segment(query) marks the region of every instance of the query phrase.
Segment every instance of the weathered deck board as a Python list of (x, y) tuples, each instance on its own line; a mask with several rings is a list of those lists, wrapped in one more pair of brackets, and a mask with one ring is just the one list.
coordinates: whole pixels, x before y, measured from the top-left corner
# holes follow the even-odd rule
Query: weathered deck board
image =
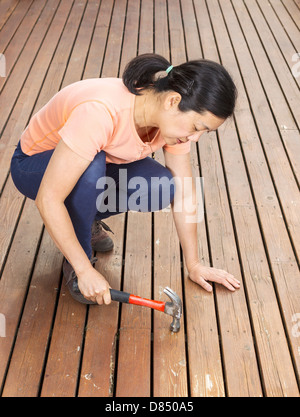
[[(208, 0), (73, 0), (37, 0), (31, 1), (3, 0), (0, 5), (0, 52), (5, 55), (7, 66), (6, 77), (0, 78), (0, 189), (0, 272), (0, 313), (6, 319), (6, 336), (0, 338), (0, 395), (7, 396), (186, 397), (215, 396), (299, 396), (300, 343), (299, 328), (300, 294), (299, 253), (300, 248), (299, 189), (299, 103), (299, 77), (295, 76), (293, 56), (299, 51), (299, 31), (300, 13), (298, 0)], [(114, 232), (115, 248), (110, 254), (99, 254), (95, 267), (106, 276), (112, 286), (144, 297), (167, 300), (162, 288), (169, 286), (183, 298), (184, 311), (180, 334), (171, 334), (168, 329), (172, 318), (145, 308), (114, 303), (106, 307), (86, 306), (75, 303), (62, 283), (62, 257), (46, 232), (34, 203), (23, 198), (14, 187), (9, 172), (10, 160), (18, 140), (30, 117), (62, 87), (83, 78), (120, 76), (127, 62), (138, 54), (154, 51), (163, 54), (175, 64), (201, 57), (222, 62), (230, 71), (238, 86), (239, 98), (235, 116), (215, 133), (206, 134), (193, 148), (191, 156), (194, 175), (204, 179), (204, 217), (198, 225), (199, 256), (204, 264), (228, 270), (242, 281), (241, 289), (233, 294), (215, 284), (211, 295), (189, 280), (171, 214), (168, 210), (152, 214), (129, 213), (106, 220)], [(162, 152), (157, 152), (155, 158), (164, 164)]]
[(0, 29), (2, 29), (2, 28), (5, 23), (9, 18), (18, 4), (18, 0), (13, 1), (9, 0), (3, 0), (0, 5)]
[[(294, 360), (298, 362), (299, 358), (297, 351), (298, 341), (291, 335), (292, 327), (292, 317), (297, 312), (293, 309), (299, 302), (299, 285), (297, 260), (295, 256), (288, 232), (299, 224), (299, 213), (294, 207), (291, 211), (295, 219), (291, 220), (293, 227), (287, 229), (284, 219), (284, 208), (289, 209), (292, 199), (299, 200), (299, 193), (295, 185), (294, 178), (291, 172), (289, 163), (285, 161), (286, 156), (263, 92), (259, 87), (258, 79), (256, 85), (255, 94), (250, 84), (255, 77), (254, 70), (245, 48), (243, 48), (238, 56), (240, 57), (239, 62), (245, 73), (244, 80), (246, 87), (249, 83), (247, 90), (248, 97), (251, 101), (256, 124), (258, 128), (258, 133), (249, 113), (246, 115), (237, 111), (236, 118), (247, 168), (249, 173), (257, 210), (261, 224), (262, 236), (266, 243), (270, 266), (274, 281), (275, 288), (281, 288), (276, 295), (280, 301), (279, 307), (287, 325), (286, 331), (290, 333), (290, 343), (294, 345)], [(234, 19), (230, 6), (223, 10), (228, 17), (227, 24), (234, 26)], [(286, 297), (285, 286), (290, 287), (289, 292), (292, 298)], [(287, 193), (289, 193), (289, 200), (286, 200)], [(238, 91), (242, 92), (242, 85)], [(241, 39), (238, 49), (242, 43)]]
[[(171, 321), (169, 316), (165, 317), (158, 312), (154, 312), (153, 331), (153, 395), (159, 397), (183, 397), (189, 394), (187, 353), (186, 351), (187, 347), (185, 343), (185, 332), (181, 332), (177, 334), (170, 334), (169, 329)], [(171, 213), (170, 208), (160, 212), (153, 214), (153, 270), (154, 280), (153, 285), (154, 289), (153, 294), (154, 298), (160, 300), (166, 300), (166, 297), (163, 293), (163, 289), (167, 286), (171, 288), (181, 297), (183, 293), (180, 247)], [(154, 39), (155, 51), (169, 58), (171, 52), (167, 41), (168, 35), (168, 23), (166, 2), (157, 2), (155, 9), (155, 35)], [(155, 153), (155, 159), (164, 165), (163, 151)], [(186, 329), (183, 321), (181, 325), (182, 330)], [(185, 310), (182, 315), (185, 316)]]

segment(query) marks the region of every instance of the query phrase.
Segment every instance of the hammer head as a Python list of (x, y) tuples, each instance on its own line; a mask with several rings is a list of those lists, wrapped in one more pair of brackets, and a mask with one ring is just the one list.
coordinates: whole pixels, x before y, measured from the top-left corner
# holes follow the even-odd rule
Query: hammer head
[(168, 287), (164, 288), (164, 292), (171, 300), (171, 302), (166, 302), (165, 304), (165, 308), (164, 312), (169, 315), (173, 316), (173, 320), (170, 326), (170, 330), (175, 333), (179, 331), (180, 329), (180, 320), (182, 313), (182, 303), (180, 298), (173, 290)]

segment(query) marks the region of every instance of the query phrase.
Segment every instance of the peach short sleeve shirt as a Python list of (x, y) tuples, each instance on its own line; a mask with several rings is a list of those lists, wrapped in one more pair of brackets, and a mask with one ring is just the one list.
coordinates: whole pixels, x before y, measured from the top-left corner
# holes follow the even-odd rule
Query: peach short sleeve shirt
[(105, 151), (107, 163), (127, 163), (142, 159), (160, 148), (174, 154), (184, 154), (190, 152), (190, 143), (179, 144), (172, 146), (168, 146), (158, 130), (154, 138), (149, 142), (143, 141), (136, 131), (134, 121), (134, 108), (135, 96), (126, 88), (121, 79), (115, 78), (98, 78), (84, 80), (71, 84), (60, 91), (40, 110), (33, 116), (21, 137), (21, 147), (24, 154), (31, 155), (55, 148), (57, 144), (61, 139), (75, 152), (86, 159), (92, 161), (98, 152)]

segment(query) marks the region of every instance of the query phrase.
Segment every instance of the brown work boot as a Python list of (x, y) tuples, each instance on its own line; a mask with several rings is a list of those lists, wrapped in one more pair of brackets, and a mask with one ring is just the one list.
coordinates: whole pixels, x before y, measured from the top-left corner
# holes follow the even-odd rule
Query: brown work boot
[(112, 233), (113, 233), (111, 229), (103, 222), (100, 220), (96, 220), (93, 222), (92, 229), (92, 236), (91, 241), (92, 249), (96, 251), (97, 252), (105, 252), (109, 251), (113, 249), (114, 245), (113, 241), (103, 229)]
[[(97, 303), (86, 299), (82, 294), (79, 289), (78, 284), (78, 280), (75, 272), (71, 264), (64, 257), (63, 266), (63, 274), (65, 281), (65, 285), (67, 286), (72, 297), (77, 301), (84, 304), (97, 304)], [(91, 260), (92, 266), (97, 260), (97, 258), (92, 258)]]

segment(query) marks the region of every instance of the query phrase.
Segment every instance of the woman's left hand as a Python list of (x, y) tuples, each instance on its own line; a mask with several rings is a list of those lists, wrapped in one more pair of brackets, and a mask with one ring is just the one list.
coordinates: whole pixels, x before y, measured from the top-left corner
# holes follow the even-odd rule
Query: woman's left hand
[(235, 290), (240, 288), (240, 283), (234, 276), (227, 272), (223, 270), (211, 267), (206, 267), (197, 262), (189, 271), (189, 276), (191, 280), (203, 287), (206, 291), (211, 292), (213, 287), (206, 281), (216, 282), (224, 286), (231, 291), (235, 291)]

